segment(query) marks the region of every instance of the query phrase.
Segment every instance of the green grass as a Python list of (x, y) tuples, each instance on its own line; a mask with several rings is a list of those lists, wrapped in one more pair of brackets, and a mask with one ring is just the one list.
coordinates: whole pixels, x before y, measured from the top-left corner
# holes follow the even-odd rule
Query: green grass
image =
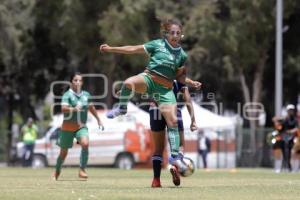
[(140, 199), (144, 200), (149, 199), (180, 199), (184, 200), (197, 199), (209, 200), (210, 199), (231, 200), (235, 199), (239, 200), (244, 199), (254, 200), (267, 199), (291, 199), (295, 200), (300, 198), (300, 173), (287, 173), (275, 174), (271, 170), (261, 169), (214, 170), (208, 172), (201, 170), (196, 171), (191, 177), (182, 178), (182, 183), (180, 187), (173, 186), (170, 175), (167, 170), (163, 170), (161, 179), (163, 188), (152, 189), (150, 186), (152, 177), (152, 171), (141, 169), (127, 171), (125, 170), (98, 168), (88, 168), (89, 180), (83, 181), (77, 178), (78, 168), (64, 168), (58, 182), (51, 179), (52, 168), (40, 169), (4, 168), (0, 168), (0, 199), (41, 200), (50, 200), (72, 199), (76, 200), (97, 199), (106, 199), (110, 200), (115, 199)]

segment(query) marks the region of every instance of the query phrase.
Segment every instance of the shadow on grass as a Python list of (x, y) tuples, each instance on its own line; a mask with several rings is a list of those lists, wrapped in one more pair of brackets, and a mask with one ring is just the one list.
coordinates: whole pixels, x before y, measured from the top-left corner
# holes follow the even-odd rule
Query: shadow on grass
[(61, 179), (57, 180), (54, 181), (58, 182), (85, 182), (88, 180), (86, 179)]

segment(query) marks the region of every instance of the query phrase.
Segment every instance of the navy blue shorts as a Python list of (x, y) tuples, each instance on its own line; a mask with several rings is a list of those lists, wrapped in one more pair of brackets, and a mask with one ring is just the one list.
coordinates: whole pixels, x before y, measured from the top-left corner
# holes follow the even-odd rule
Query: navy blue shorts
[[(165, 130), (165, 129), (167, 126), (167, 124), (164, 118), (161, 114), (158, 108), (158, 107), (151, 106), (149, 110), (150, 118), (150, 126), (152, 131), (156, 131), (156, 132)], [(183, 127), (182, 114), (180, 109), (177, 109), (177, 119), (178, 127), (179, 131), (183, 131), (184, 130)]]

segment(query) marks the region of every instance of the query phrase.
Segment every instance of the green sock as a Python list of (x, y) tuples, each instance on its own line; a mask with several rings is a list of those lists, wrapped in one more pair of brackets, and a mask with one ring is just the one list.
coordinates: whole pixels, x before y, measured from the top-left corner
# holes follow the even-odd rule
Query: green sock
[(85, 169), (88, 161), (88, 157), (89, 153), (88, 149), (84, 148), (81, 149), (80, 162), (80, 167), (81, 169)]
[(173, 127), (169, 128), (169, 126), (167, 130), (168, 134), (168, 138), (170, 146), (171, 155), (173, 156), (177, 156), (179, 151), (179, 147), (180, 139), (178, 127)]
[(57, 159), (55, 167), (56, 171), (56, 172), (60, 172), (61, 170), (62, 165), (64, 161), (61, 157), (60, 154)]
[(132, 91), (129, 87), (128, 89), (124, 84), (121, 89), (121, 91), (119, 99), (120, 106), (125, 109), (127, 108), (127, 105), (129, 100), (131, 96)]

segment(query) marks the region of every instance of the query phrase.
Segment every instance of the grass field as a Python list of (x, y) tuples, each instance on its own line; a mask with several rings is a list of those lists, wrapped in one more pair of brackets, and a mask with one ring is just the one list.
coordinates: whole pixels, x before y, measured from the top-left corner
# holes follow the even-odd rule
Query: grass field
[(261, 169), (213, 170), (209, 172), (201, 170), (196, 171), (191, 177), (182, 178), (182, 183), (180, 187), (173, 186), (170, 175), (166, 169), (162, 173), (162, 188), (153, 189), (150, 187), (152, 174), (151, 170), (138, 169), (128, 171), (124, 170), (100, 168), (92, 168), (88, 169), (89, 179), (84, 181), (77, 178), (78, 168), (64, 168), (58, 182), (51, 179), (52, 168), (40, 169), (4, 168), (0, 168), (0, 199), (37, 200), (50, 200), (72, 199), (76, 200), (99, 199), (106, 199), (110, 200), (115, 199), (180, 199), (184, 200), (197, 199), (201, 199), (205, 200), (210, 199), (231, 200), (236, 199), (240, 200), (245, 199), (253, 200), (268, 199), (276, 199), (280, 200), (285, 199), (300, 199), (300, 173), (287, 173), (275, 174), (271, 170)]

